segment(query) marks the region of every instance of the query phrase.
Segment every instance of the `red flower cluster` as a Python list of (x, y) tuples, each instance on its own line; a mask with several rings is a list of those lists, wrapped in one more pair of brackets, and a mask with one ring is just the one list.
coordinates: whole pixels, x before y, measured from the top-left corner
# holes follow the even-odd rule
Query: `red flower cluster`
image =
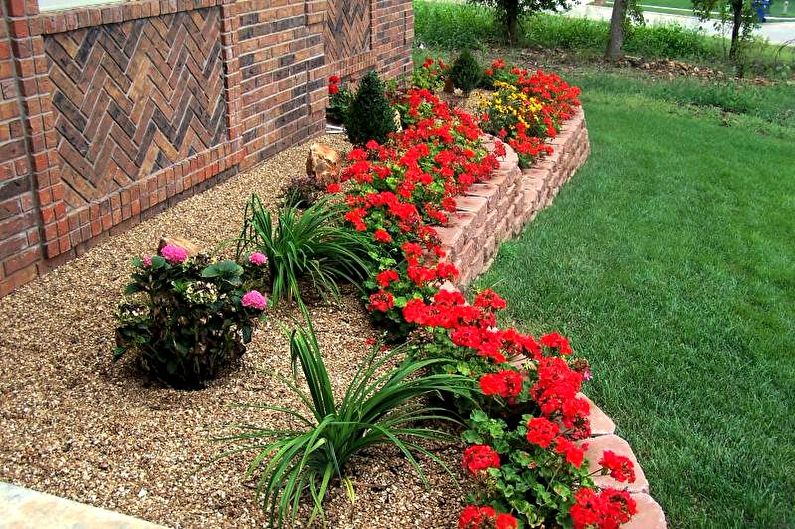
[(543, 417), (535, 417), (530, 419), (527, 425), (527, 433), (526, 435), (528, 442), (539, 446), (542, 448), (548, 448), (560, 433), (560, 427), (555, 423)]
[(570, 85), (557, 74), (538, 70), (532, 73), (527, 70), (514, 67), (509, 69), (504, 60), (497, 58), (485, 72), (487, 77), (491, 80), (500, 80), (517, 86), (524, 93), (539, 99), (547, 109), (544, 113), (557, 125), (573, 116), (575, 107), (580, 106), (579, 96), (581, 92), (580, 88)]
[(474, 306), (486, 309), (501, 310), (507, 307), (506, 301), (502, 298), (491, 289), (487, 289), (477, 294), (474, 300)]
[[(587, 402), (577, 397), (587, 366), (574, 370), (565, 357), (573, 353), (567, 339), (556, 332), (545, 335), (539, 341), (512, 328), (498, 329), (496, 311), (506, 309), (506, 301), (490, 289), (479, 293), (470, 306), (461, 293), (438, 289), (443, 280), (456, 278), (458, 271), (452, 264), (440, 261), (444, 256), (434, 226), (447, 224), (449, 213), (456, 211), (455, 197), (465, 192), (472, 184), (485, 180), (498, 165), (496, 156), (504, 153), (504, 145), (498, 141), (493, 155), (480, 145), (481, 127), (471, 115), (447, 105), (432, 93), (447, 65), (428, 60), (413, 78), (419, 86), (394, 96), (405, 130), (392, 135), (384, 146), (373, 141), (351, 151), (342, 178), (350, 183), (345, 218), (356, 230), (367, 233), (376, 243), (381, 267), (366, 284), (370, 292), (368, 308), (376, 318), (398, 325), (401, 331), (416, 326), (427, 327), (439, 347), (456, 350), (480, 366), (479, 384), (484, 396), (499, 397), (515, 407), (519, 401), (540, 417), (532, 417), (527, 424), (527, 442), (549, 451), (550, 456), (579, 469), (583, 464), (584, 448), (573, 442), (590, 434)], [(541, 130), (518, 127), (505, 133), (518, 153), (533, 156), (552, 151), (542, 138), (555, 135), (562, 120), (572, 116), (579, 92), (555, 75), (507, 68), (501, 59), (492, 63), (490, 77), (513, 82), (521, 91), (543, 102)], [(600, 493), (581, 487), (571, 514), (576, 529), (611, 529), (634, 513), (634, 502), (618, 493)], [(519, 520), (488, 505), (468, 505), (460, 515), (458, 529), (518, 529)], [(489, 445), (471, 445), (463, 455), (463, 467), (474, 476), (489, 468), (501, 468), (500, 455)], [(607, 455), (602, 464), (613, 474), (629, 478), (632, 471), (623, 461)], [(501, 363), (522, 354), (533, 365), (523, 374)], [(329, 79), (329, 92), (340, 81)]]
[(620, 482), (634, 482), (635, 478), (634, 465), (627, 457), (618, 455), (609, 450), (603, 452), (603, 456), (599, 463), (603, 468), (603, 471), (607, 470), (613, 478)]
[(563, 456), (568, 463), (577, 468), (581, 467), (584, 460), (584, 455), (587, 448), (587, 444), (579, 446), (565, 437), (561, 436), (555, 439), (555, 452)]
[(544, 357), (538, 362), (537, 371), (537, 381), (531, 389), (530, 394), (538, 404), (543, 415), (548, 418), (560, 420), (565, 427), (571, 430), (571, 438), (583, 438), (590, 435), (590, 425), (588, 419), (590, 408), (587, 401), (577, 397), (583, 380), (583, 375), (571, 368), (565, 360), (559, 357)]
[(389, 311), (394, 305), (394, 299), (392, 294), (383, 290), (380, 290), (373, 294), (369, 298), (370, 304), (369, 306), (371, 310), (383, 312)]
[(340, 77), (335, 75), (331, 75), (328, 80), (328, 91), (329, 95), (334, 95), (338, 93), (339, 89)]
[(580, 89), (568, 84), (557, 75), (539, 70), (533, 73), (521, 68), (508, 68), (503, 60), (497, 58), (485, 72), (488, 80), (492, 83), (496, 81), (507, 83), (520, 92), (524, 98), (521, 108), (527, 111), (522, 113), (522, 119), (515, 118), (509, 123), (497, 116), (498, 123), (491, 123), (487, 113), (484, 128), (507, 142), (517, 153), (523, 165), (528, 166), (539, 156), (552, 154), (553, 148), (544, 141), (547, 137), (553, 138), (557, 135), (561, 123), (573, 116), (575, 107), (580, 105), (579, 99)]
[(473, 475), (478, 475), (480, 472), (489, 468), (500, 468), (500, 459), (499, 455), (491, 446), (485, 445), (473, 445), (466, 449), (463, 456), (463, 468)]
[(497, 395), (513, 403), (520, 394), (523, 386), (523, 375), (517, 371), (509, 370), (503, 370), (496, 373), (488, 373), (482, 376), (479, 381), (480, 387), (484, 395), (491, 396)]
[(570, 512), (574, 529), (618, 529), (620, 525), (629, 521), (636, 511), (636, 502), (628, 492), (611, 489), (605, 489), (599, 492), (588, 488), (580, 488), (575, 494), (575, 504), (571, 507)]
[(468, 505), (464, 509), (459, 518), (458, 529), (518, 529), (518, 520), (509, 514), (501, 513), (497, 513), (493, 507), (487, 506)]

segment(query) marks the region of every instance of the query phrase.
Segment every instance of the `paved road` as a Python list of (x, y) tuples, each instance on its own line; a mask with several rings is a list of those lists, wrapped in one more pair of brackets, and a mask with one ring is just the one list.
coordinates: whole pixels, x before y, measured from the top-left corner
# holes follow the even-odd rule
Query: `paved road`
[[(644, 16), (648, 24), (661, 24), (676, 23), (685, 27), (702, 29), (708, 34), (720, 34), (720, 30), (716, 30), (712, 21), (703, 22), (692, 16), (644, 12)], [(795, 21), (788, 22), (771, 22), (762, 24), (757, 33), (775, 44), (783, 44), (788, 43), (795, 46)], [(565, 14), (573, 16), (599, 20), (610, 20), (612, 8), (590, 5), (585, 1), (578, 4)]]

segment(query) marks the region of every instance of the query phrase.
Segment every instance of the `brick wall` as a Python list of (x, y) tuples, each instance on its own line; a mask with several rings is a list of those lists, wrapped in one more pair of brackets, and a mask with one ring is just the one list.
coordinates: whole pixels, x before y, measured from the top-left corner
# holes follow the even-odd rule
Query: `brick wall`
[(370, 69), (376, 69), (389, 78), (410, 72), (413, 31), (413, 17), (410, 0), (248, 0), (234, 4), (239, 25), (237, 49), (241, 76), (241, 111), (242, 135), (246, 153), (243, 168), (254, 165), (298, 141), (323, 132), (327, 100), (327, 79), (332, 73), (354, 80)]
[(126, 229), (182, 199), (323, 131), (328, 77), (333, 73), (354, 79), (370, 68), (392, 77), (409, 71), (413, 28), (411, 0), (141, 0), (40, 14), (36, 0), (0, 0), (0, 239), (0, 296), (63, 262), (82, 253), (98, 241)]
[(20, 6), (15, 3), (9, 6), (0, 4), (1, 19), (0, 24), (0, 296), (4, 295), (14, 286), (32, 280), (39, 272), (38, 263), (42, 257), (37, 206), (25, 130), (24, 110), (20, 92), (23, 83), (27, 82), (23, 76), (30, 77), (30, 61), (25, 61), (27, 41), (23, 38), (11, 38), (13, 20), (9, 18), (9, 7), (15, 10), (15, 14), (20, 14)]

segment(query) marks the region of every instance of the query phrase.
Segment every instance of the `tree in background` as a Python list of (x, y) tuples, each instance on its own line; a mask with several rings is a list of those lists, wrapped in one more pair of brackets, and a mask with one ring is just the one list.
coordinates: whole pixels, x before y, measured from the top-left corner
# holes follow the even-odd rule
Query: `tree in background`
[(519, 21), (521, 17), (544, 10), (558, 11), (569, 7), (568, 0), (469, 0), (472, 2), (486, 5), (495, 9), (498, 17), (505, 27), (510, 42), (513, 44), (517, 43), (519, 36)]
[(609, 60), (613, 61), (623, 57), (623, 45), (625, 37), (633, 22), (637, 24), (643, 24), (644, 20), (642, 12), (636, 0), (615, 0), (613, 6), (611, 18), (609, 39), (605, 57)]
[(753, 0), (693, 0), (694, 13), (702, 20), (708, 20), (712, 12), (717, 12), (719, 16), (719, 24), (725, 24), (731, 21), (731, 33), (729, 57), (733, 61), (738, 62), (740, 51), (741, 42), (748, 39), (757, 23), (757, 16), (753, 8)]

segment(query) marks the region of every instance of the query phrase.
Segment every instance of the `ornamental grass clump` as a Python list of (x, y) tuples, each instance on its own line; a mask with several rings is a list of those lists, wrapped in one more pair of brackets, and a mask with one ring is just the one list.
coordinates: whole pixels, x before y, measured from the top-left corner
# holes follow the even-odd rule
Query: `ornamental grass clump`
[(250, 251), (260, 252), (267, 257), (267, 274), (260, 274), (258, 281), (269, 284), (272, 304), (277, 304), (283, 300), (301, 300), (301, 280), (306, 278), (321, 295), (335, 297), (339, 295), (339, 281), (355, 283), (367, 275), (370, 264), (369, 252), (372, 245), (366, 237), (343, 225), (344, 206), (333, 202), (326, 197), (320, 199), (302, 212), (297, 205), (285, 206), (279, 210), (275, 226), (271, 214), (265, 207), (258, 195), (253, 193), (246, 206), (243, 227), (237, 243), (237, 253), (239, 261)]
[(242, 289), (244, 269), (233, 261), (214, 261), (206, 256), (189, 257), (185, 249), (170, 243), (162, 248), (159, 255), (149, 256), (134, 260), (134, 272), (116, 312), (116, 348), (113, 359), (117, 360), (126, 354), (133, 354), (141, 368), (151, 376), (175, 388), (194, 389), (202, 387), (243, 354), (246, 345), (251, 339), (253, 321), (262, 315), (267, 306), (267, 299), (259, 291)]
[(294, 331), (289, 335), (294, 378), (299, 364), (309, 392), (301, 390), (298, 379), (284, 382), (306, 407), (305, 412), (264, 404), (260, 408), (285, 413), (301, 424), (291, 429), (263, 429), (252, 426), (241, 427), (241, 432), (221, 440), (245, 443), (224, 455), (253, 450), (258, 452), (247, 469), (247, 476), (258, 476), (257, 495), (264, 509), (270, 513), (270, 527), (295, 527), (301, 497), (307, 494), (313, 504), (307, 525), (324, 516), (323, 504), (330, 486), (350, 482), (345, 479), (346, 466), (351, 458), (366, 449), (381, 445), (392, 445), (400, 451), (426, 485), (427, 480), (416, 458), (419, 453), (450, 471), (439, 458), (421, 445), (425, 441), (451, 441), (456, 438), (445, 432), (419, 423), (426, 421), (454, 421), (439, 409), (421, 405), (421, 397), (450, 393), (465, 395), (471, 393), (471, 381), (463, 376), (427, 373), (446, 360), (438, 359), (410, 361), (400, 348), (384, 352), (377, 345), (359, 366), (340, 400), (336, 398), (311, 323)]
[(372, 139), (380, 143), (385, 142), (389, 134), (396, 131), (395, 115), (385, 94), (385, 86), (375, 71), (369, 71), (361, 80), (355, 95), (349, 105), (345, 118), (345, 127), (349, 141), (355, 145), (363, 145)]

